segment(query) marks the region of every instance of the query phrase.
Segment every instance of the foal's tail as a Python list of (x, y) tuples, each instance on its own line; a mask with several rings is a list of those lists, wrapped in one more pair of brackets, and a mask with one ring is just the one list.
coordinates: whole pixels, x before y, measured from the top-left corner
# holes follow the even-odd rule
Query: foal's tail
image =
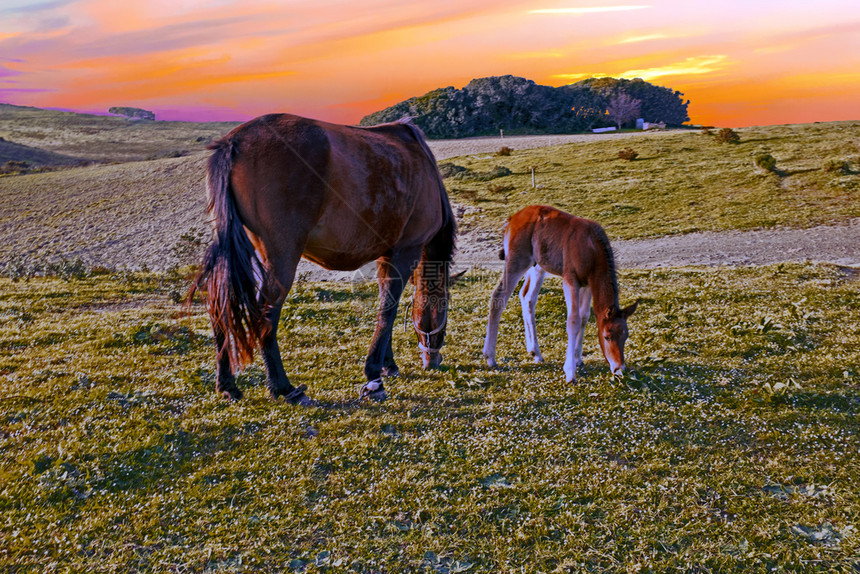
[[(209, 159), (207, 173), (208, 209), (214, 220), (216, 238), (205, 253), (200, 272), (189, 292), (188, 301), (198, 289), (206, 291), (206, 304), (216, 336), (218, 359), (227, 352), (234, 372), (252, 361), (255, 347), (270, 328), (265, 318), (266, 305), (261, 288), (265, 283), (266, 271), (246, 233), (238, 213), (230, 184), (230, 176), (237, 150), (233, 139), (226, 137), (209, 146), (214, 151)], [(223, 335), (223, 342), (218, 341), (218, 334)]]

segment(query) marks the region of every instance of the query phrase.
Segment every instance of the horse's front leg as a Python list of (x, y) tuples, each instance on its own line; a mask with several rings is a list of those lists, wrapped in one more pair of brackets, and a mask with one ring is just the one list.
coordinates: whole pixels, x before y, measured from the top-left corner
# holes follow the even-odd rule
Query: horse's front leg
[[(385, 351), (381, 371), (381, 376), (393, 378), (399, 376), (399, 369), (394, 358), (393, 350), (392, 346), (393, 336), (390, 336)], [(386, 274), (381, 273), (378, 268), (378, 282), (380, 293), (380, 297), (385, 289)], [(387, 261), (383, 264), (390, 265)]]
[[(387, 397), (382, 383), (383, 366), (389, 374), (388, 367), (392, 365), (396, 369), (391, 348), (392, 333), (401, 296), (405, 287), (406, 281), (415, 269), (421, 254), (421, 249), (398, 253), (388, 258), (379, 259), (378, 272), (380, 291), (380, 305), (376, 328), (365, 363), (364, 372), (367, 381), (361, 390), (360, 397), (380, 401)], [(386, 366), (387, 358), (390, 363)]]
[(500, 319), (510, 297), (520, 279), (534, 262), (527, 258), (517, 258), (512, 253), (508, 253), (505, 269), (499, 283), (492, 294), (488, 316), (486, 335), (483, 350), (483, 354), (489, 367), (493, 368), (497, 367), (496, 356), (496, 348)]
[(566, 359), (564, 365), (564, 371), (567, 382), (575, 382), (576, 378), (577, 359), (576, 354), (577, 343), (580, 339), (580, 332), (582, 329), (582, 323), (580, 317), (580, 289), (575, 278), (563, 277), (563, 288), (567, 310), (567, 316), (566, 327), (568, 338), (568, 344), (566, 352)]
[(586, 328), (590, 317), (592, 298), (591, 290), (589, 286), (580, 287), (579, 294), (579, 306), (580, 328), (576, 342), (575, 355), (576, 366), (577, 368), (583, 365), (583, 341)]

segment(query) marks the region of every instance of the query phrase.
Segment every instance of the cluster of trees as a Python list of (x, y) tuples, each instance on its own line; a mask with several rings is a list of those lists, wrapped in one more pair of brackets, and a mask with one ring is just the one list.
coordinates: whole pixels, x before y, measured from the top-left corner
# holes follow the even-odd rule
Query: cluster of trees
[(689, 102), (682, 99), (683, 93), (636, 79), (594, 78), (558, 88), (540, 85), (524, 78), (509, 75), (475, 79), (462, 89), (451, 87), (434, 90), (422, 96), (410, 99), (362, 118), (361, 125), (373, 125), (412, 116), (429, 138), (451, 138), (498, 134), (500, 129), (511, 134), (538, 134), (569, 133), (615, 125), (619, 127), (641, 117), (647, 122), (664, 122), (670, 126), (677, 126), (689, 121), (687, 110)]

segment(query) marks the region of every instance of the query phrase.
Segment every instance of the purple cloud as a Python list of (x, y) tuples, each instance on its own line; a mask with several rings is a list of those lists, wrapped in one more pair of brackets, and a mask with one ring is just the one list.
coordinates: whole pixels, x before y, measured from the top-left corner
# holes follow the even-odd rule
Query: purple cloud
[(0, 10), (0, 13), (14, 14), (19, 13), (31, 14), (55, 9), (78, 2), (80, 0), (51, 0), (32, 4), (25, 4), (17, 6), (11, 6)]
[(0, 65), (0, 78), (5, 78), (17, 76), (21, 75), (23, 73), (20, 71), (11, 69)]

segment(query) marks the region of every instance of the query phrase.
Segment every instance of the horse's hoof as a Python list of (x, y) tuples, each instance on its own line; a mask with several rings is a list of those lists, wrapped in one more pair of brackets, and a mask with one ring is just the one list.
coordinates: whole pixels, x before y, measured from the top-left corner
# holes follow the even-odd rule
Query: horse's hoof
[(376, 402), (382, 402), (387, 399), (387, 394), (381, 382), (377, 380), (378, 381), (370, 381), (364, 385), (362, 387), (359, 394), (359, 400), (361, 401), (370, 400)]
[(306, 395), (303, 392), (300, 396), (290, 401), (292, 405), (303, 407), (310, 407), (317, 406), (317, 402)]
[(307, 385), (302, 384), (287, 392), (270, 390), (270, 395), (273, 400), (277, 400), (279, 396), (284, 396), (287, 401), (296, 406), (314, 406), (316, 403), (305, 394), (305, 390), (307, 389)]
[(532, 352), (530, 354), (535, 364), (540, 364), (544, 363), (544, 358), (539, 354)]
[(400, 374), (399, 368), (395, 365), (390, 367), (382, 367), (381, 375), (388, 378), (397, 378)]
[(233, 387), (221, 388), (216, 390), (226, 399), (230, 401), (238, 401), (243, 398), (243, 394), (241, 390), (234, 386)]

